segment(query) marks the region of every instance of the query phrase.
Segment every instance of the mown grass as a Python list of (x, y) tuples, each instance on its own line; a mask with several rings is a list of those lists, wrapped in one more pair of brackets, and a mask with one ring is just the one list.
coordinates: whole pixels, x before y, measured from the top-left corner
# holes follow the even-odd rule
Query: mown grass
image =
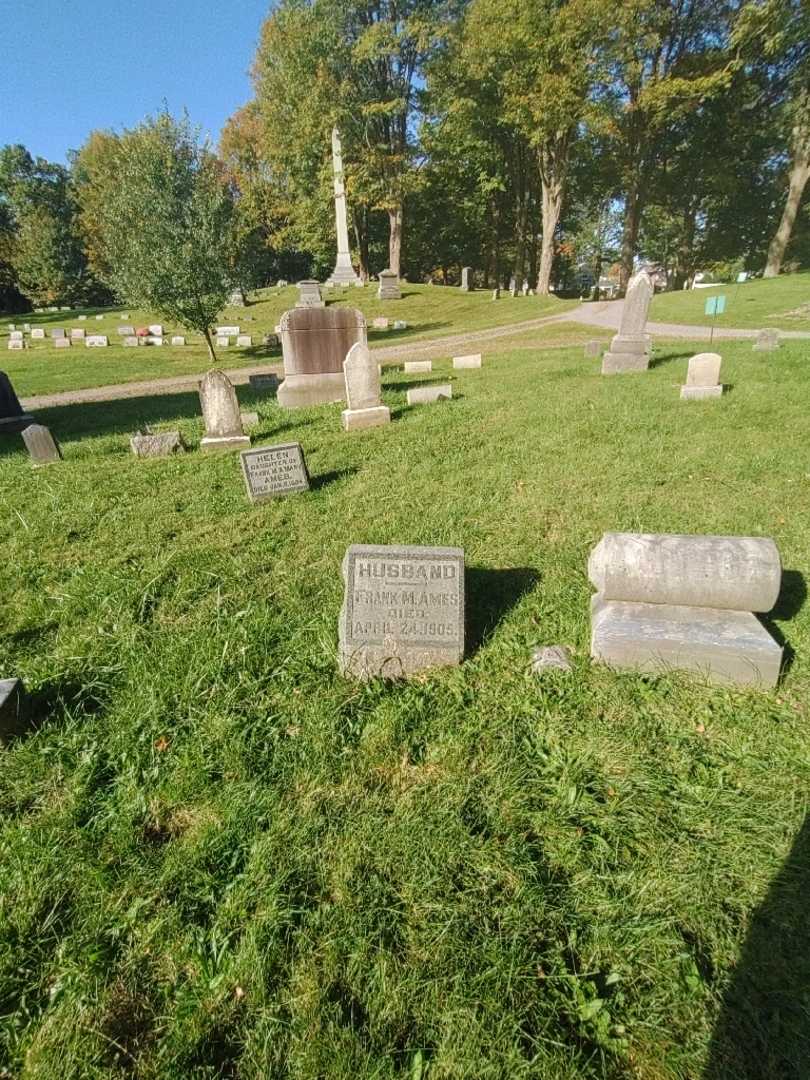
[[(10, 376), (19, 396), (26, 396), (204, 372), (211, 365), (202, 337), (168, 325), (153, 314), (122, 307), (113, 309), (85, 309), (69, 312), (7, 316), (0, 332), (1, 366)], [(408, 322), (407, 330), (375, 330), (369, 326), (369, 341), (372, 347), (473, 331), (561, 313), (576, 306), (576, 302), (549, 297), (511, 297), (507, 295), (494, 303), (489, 292), (463, 293), (457, 288), (403, 284), (403, 298), (398, 301), (377, 301), (376, 284), (360, 289), (322, 291), (327, 303), (359, 307), (370, 321), (377, 315)], [(247, 308), (228, 308), (221, 317), (219, 325), (236, 325), (254, 337), (251, 348), (228, 347), (217, 350), (217, 364), (226, 370), (281, 361), (281, 348), (262, 345), (263, 335), (274, 331), (283, 312), (294, 306), (299, 294), (296, 286), (280, 290), (260, 290)], [(110, 343), (106, 349), (92, 349), (77, 341), (70, 349), (57, 350), (49, 339), (29, 342), (31, 347), (21, 352), (7, 350), (9, 323), (21, 328), (24, 322), (46, 327), (84, 327), (87, 333), (107, 334)], [(122, 324), (142, 326), (163, 322), (166, 339), (161, 347), (124, 348), (115, 330)], [(173, 347), (168, 343), (171, 334), (186, 334), (187, 345)], [(79, 323), (77, 314), (88, 314), (88, 320)]]
[[(650, 318), (655, 321), (693, 325), (699, 325), (747, 329), (774, 328), (806, 331), (810, 330), (810, 272), (779, 276), (778, 278), (753, 280), (740, 285), (726, 284), (688, 291), (661, 293), (653, 298), (650, 310)], [(724, 314), (717, 316), (708, 316), (704, 314), (706, 299), (718, 295), (726, 295), (726, 306)]]
[[(10, 1077), (453, 1078), (798, 1079), (810, 1075), (807, 938), (810, 642), (807, 418), (810, 391), (800, 342), (763, 357), (744, 343), (723, 343), (726, 397), (706, 404), (679, 401), (689, 345), (660, 349), (648, 374), (605, 379), (580, 350), (488, 352), (483, 370), (455, 373), (438, 363), (433, 378), (454, 378), (454, 401), (407, 410), (403, 395), (413, 377), (387, 373), (383, 389), (394, 415), (392, 425), (349, 436), (339, 430), (339, 406), (290, 413), (239, 388), (241, 402), (260, 411), (260, 443), (300, 439), (315, 482), (313, 492), (270, 504), (248, 504), (235, 456), (134, 460), (126, 438), (140, 421), (181, 429), (193, 445), (203, 433), (195, 394), (43, 410), (65, 451), (64, 463), (35, 472), (12, 439), (0, 458), (3, 588), (0, 675), (21, 674), (33, 693), (34, 727), (6, 748), (0, 778), (0, 1065)], [(587, 553), (605, 529), (769, 534), (777, 540), (786, 568), (784, 593), (770, 624), (796, 655), (773, 693), (711, 689), (685, 677), (622, 676), (589, 664)], [(455, 544), (466, 549), (470, 648), (463, 666), (397, 684), (347, 682), (335, 671), (342, 557), (349, 542)], [(527, 668), (532, 645), (556, 641), (574, 647), (575, 673), (536, 679)]]

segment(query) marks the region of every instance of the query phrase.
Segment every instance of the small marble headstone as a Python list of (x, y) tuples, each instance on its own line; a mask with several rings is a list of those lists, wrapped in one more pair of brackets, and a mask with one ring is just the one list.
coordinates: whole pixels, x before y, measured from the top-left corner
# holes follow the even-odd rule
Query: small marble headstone
[(65, 337), (67, 338), (60, 338), (54, 339), (53, 343), (54, 347), (59, 348), (67, 348), (71, 347), (72, 343), (72, 339)]
[(457, 666), (463, 658), (465, 635), (464, 554), (460, 548), (367, 545), (353, 545), (348, 548), (343, 563), (345, 591), (339, 626), (339, 662), (342, 673), (365, 679), (376, 676), (396, 678), (438, 666)]
[(218, 335), (216, 338), (216, 343), (217, 347), (224, 348), (229, 346), (229, 337), (222, 335)]
[(533, 673), (540, 674), (549, 669), (555, 669), (570, 673), (573, 669), (569, 651), (565, 646), (559, 645), (540, 647), (533, 650), (531, 666)]
[(40, 327), (33, 327), (31, 331), (31, 340), (40, 340), (45, 338), (45, 329)]
[(423, 361), (406, 361), (403, 366), (404, 372), (413, 374), (418, 373), (427, 373), (432, 372), (432, 360), (425, 360)]
[(182, 435), (179, 431), (168, 431), (155, 434), (138, 434), (130, 439), (131, 451), (138, 457), (145, 458), (166, 457), (185, 452), (186, 448)]
[(24, 350), (25, 346), (25, 342), (21, 339), (9, 339), (7, 349), (15, 351)]
[(393, 323), (393, 330), (403, 330), (407, 329), (408, 325), (406, 321), (402, 320), (395, 320)]
[(252, 347), (252, 336), (245, 334), (241, 334), (237, 336), (236, 347)]
[(382, 317), (375, 317), (372, 322), (373, 329), (382, 329), (387, 330), (389, 326), (389, 319)]
[(699, 400), (718, 397), (722, 396), (723, 388), (719, 381), (721, 362), (721, 355), (714, 353), (702, 353), (690, 358), (688, 367), (687, 380), (686, 384), (681, 387), (681, 398), (688, 400)]
[(20, 341), (24, 340), (24, 335), (23, 331), (19, 330), (11, 330), (9, 336), (11, 340), (16, 340)]
[(461, 273), (461, 283), (460, 287), (462, 291), (470, 291), (471, 285), (470, 277), (471, 277), (472, 268), (468, 267), (463, 267)]
[(309, 476), (301, 443), (294, 442), (274, 446), (260, 447), (242, 452), (240, 456), (246, 487), (251, 501), (260, 502), (277, 497), (309, 490)]
[(163, 346), (163, 336), (150, 334), (143, 338), (145, 345), (150, 346)]
[(216, 370), (210, 370), (201, 381), (199, 391), (206, 432), (199, 447), (204, 451), (215, 450), (242, 450), (250, 447), (250, 438), (244, 434), (237, 398), (233, 385), (223, 372)]
[(230, 337), (239, 335), (240, 331), (240, 326), (231, 325), (229, 326), (218, 326), (215, 331), (218, 336)]
[(132, 336), (135, 332), (135, 328), (130, 325), (118, 325), (116, 333), (120, 336)]
[(452, 399), (452, 384), (443, 384), (420, 387), (416, 387), (408, 390), (406, 397), (408, 405), (430, 403)]
[(85, 314), (79, 314), (76, 318), (80, 321), (86, 321), (87, 319), (87, 315)]
[(106, 335), (90, 335), (85, 338), (85, 343), (86, 347), (107, 347), (108, 343), (108, 339)]
[(85, 337), (85, 328), (71, 328), (70, 333), (70, 338), (73, 340), (83, 340)]
[(754, 351), (771, 351), (779, 348), (779, 332), (777, 329), (769, 328), (759, 331), (753, 347)]
[(96, 321), (100, 321), (104, 318), (103, 314), (97, 314), (95, 317)]
[(171, 338), (171, 346), (185, 346), (186, 342), (185, 336), (181, 335), (173, 335)]
[(271, 373), (267, 374), (253, 374), (249, 376), (249, 384), (252, 390), (259, 392), (275, 392), (278, 388), (280, 380), (276, 374)]
[(23, 430), (22, 436), (34, 465), (39, 466), (59, 461), (63, 458), (59, 445), (47, 427), (36, 424), (31, 424)]
[(123, 342), (124, 347), (137, 347), (139, 343), (139, 338), (135, 335), (124, 337)]
[(66, 336), (64, 328), (52, 328), (50, 331), (50, 335), (51, 339), (61, 338)]
[(481, 354), (471, 354), (452, 358), (453, 368), (457, 370), (463, 369), (482, 368), (482, 358)]
[(379, 365), (372, 357), (368, 348), (364, 343), (356, 342), (349, 350), (344, 363), (344, 370), (348, 408), (342, 412), (342, 425), (346, 431), (381, 425), (390, 422), (390, 409), (381, 403), (381, 386)]
[(31, 324), (29, 323), (24, 323), (23, 328), (23, 329), (26, 333), (30, 333), (31, 329)]
[(299, 308), (313, 307), (318, 308), (324, 308), (325, 304), (321, 297), (320, 286), (318, 282), (314, 280), (305, 280), (298, 283), (299, 293), (299, 299), (295, 306)]

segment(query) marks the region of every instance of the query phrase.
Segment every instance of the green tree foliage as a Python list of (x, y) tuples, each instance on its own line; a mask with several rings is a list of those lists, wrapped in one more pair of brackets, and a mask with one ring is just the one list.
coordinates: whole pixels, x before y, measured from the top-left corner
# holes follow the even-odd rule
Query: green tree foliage
[(225, 304), (233, 283), (233, 268), (237, 258), (233, 196), (221, 165), (206, 144), (202, 145), (187, 118), (179, 121), (164, 113), (125, 133), (118, 142), (114, 160), (118, 183), (100, 206), (99, 231), (104, 265), (110, 269), (108, 279), (115, 292), (129, 303), (149, 309), (204, 335), (212, 362), (215, 358), (210, 328)]

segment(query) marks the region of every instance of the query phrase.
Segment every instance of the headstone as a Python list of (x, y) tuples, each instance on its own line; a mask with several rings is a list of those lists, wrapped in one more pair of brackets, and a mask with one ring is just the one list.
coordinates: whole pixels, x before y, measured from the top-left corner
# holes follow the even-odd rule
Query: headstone
[(62, 311), (67, 311), (71, 310), (71, 306), (69, 305), (63, 305), (65, 306), (60, 306), (59, 310)]
[(22, 408), (8, 376), (5, 372), (0, 371), (0, 432), (20, 432), (34, 422), (34, 417), (30, 414), (25, 413)]
[(128, 336), (123, 339), (123, 345), (126, 347), (137, 347), (139, 343), (139, 339), (137, 335), (131, 335), (133, 336)]
[(228, 347), (230, 341), (229, 337), (222, 335), (218, 335), (216, 338), (216, 343), (217, 347), (224, 348)]
[(30, 334), (31, 330), (31, 324), (29, 323), (24, 323), (23, 329), (24, 331), (25, 332)]
[(237, 347), (252, 347), (252, 336), (243, 334), (237, 336), (237, 342), (236, 340)]
[(118, 325), (116, 333), (120, 336), (130, 336), (135, 334), (135, 328), (130, 325)]
[(24, 335), (23, 331), (19, 330), (11, 330), (9, 336), (11, 340), (24, 341)]
[(256, 392), (276, 392), (279, 385), (279, 379), (277, 375), (272, 372), (267, 374), (253, 374), (249, 376), (249, 384), (252, 390)]
[(360, 545), (348, 547), (343, 564), (345, 592), (339, 627), (339, 662), (342, 673), (363, 679), (373, 677), (397, 678), (435, 667), (457, 665), (463, 660), (465, 636), (464, 552), (460, 548)]
[(278, 391), (277, 400), (282, 407), (293, 408), (345, 400), (345, 384), (343, 363), (350, 348), (357, 342), (366, 344), (366, 325), (361, 311), (348, 307), (316, 308), (296, 308), (283, 313), (279, 329), (282, 345), (285, 378)]
[(404, 330), (408, 328), (408, 323), (403, 320), (395, 320), (393, 324), (393, 329), (396, 331)]
[(85, 337), (85, 328), (71, 328), (70, 333), (70, 338), (73, 340), (83, 340)]
[(103, 314), (97, 314), (95, 317), (96, 321), (100, 321), (104, 318)]
[(442, 384), (440, 385), (432, 385), (421, 387), (416, 387), (408, 390), (406, 396), (408, 405), (422, 404), (448, 400), (452, 398), (452, 384)]
[(337, 245), (336, 265), (327, 283), (334, 285), (353, 285), (362, 286), (363, 282), (355, 272), (352, 265), (349, 244), (346, 197), (345, 191), (341, 143), (338, 129), (334, 127), (332, 133), (333, 178)]
[(570, 651), (564, 646), (558, 645), (535, 648), (532, 653), (531, 668), (533, 673), (540, 674), (547, 670), (560, 670), (569, 674), (573, 669), (570, 657)]
[(206, 432), (199, 447), (204, 451), (221, 450), (242, 450), (250, 447), (250, 439), (244, 433), (237, 398), (233, 385), (223, 372), (216, 370), (210, 370), (200, 383), (199, 393)]
[(599, 340), (594, 339), (587, 342), (584, 347), (584, 354), (585, 358), (598, 358), (602, 353), (603, 343)]
[(40, 327), (33, 327), (31, 331), (31, 340), (41, 340), (45, 338), (45, 329)]
[(85, 314), (79, 314), (76, 318), (80, 321), (86, 321), (87, 319), (87, 315)]
[(173, 335), (171, 338), (171, 346), (185, 346), (186, 342), (185, 336), (181, 335)]
[(159, 337), (163, 337), (163, 326), (160, 324), (149, 324), (148, 328), (150, 335)]
[(244, 307), (246, 304), (246, 298), (241, 288), (235, 288), (231, 293), (228, 300), (228, 306), (233, 307)]
[(20, 734), (25, 722), (25, 691), (21, 680), (17, 678), (0, 679), (0, 744), (5, 745), (16, 735)]
[(779, 676), (783, 651), (752, 612), (769, 612), (777, 601), (781, 584), (781, 562), (775, 543), (769, 538), (607, 533), (593, 550), (588, 563), (588, 577), (598, 591), (592, 599), (591, 656), (621, 670), (659, 673), (681, 668), (722, 684), (775, 686)]
[(224, 325), (216, 327), (216, 334), (220, 336), (230, 337), (239, 335), (241, 327), (232, 325)]
[(389, 319), (382, 317), (375, 317), (373, 320), (372, 325), (374, 329), (380, 329), (387, 330), (389, 326)]
[(274, 446), (260, 447), (242, 452), (241, 457), (242, 468), (249, 497), (255, 503), (281, 496), (309, 490), (309, 476), (301, 443), (289, 443)]
[(344, 363), (344, 371), (348, 408), (342, 412), (342, 424), (345, 431), (361, 429), (385, 424), (390, 421), (390, 409), (382, 404), (379, 365), (372, 357), (367, 346), (363, 343), (357, 342), (350, 348)]
[(48, 428), (37, 424), (31, 424), (22, 431), (22, 437), (31, 457), (33, 465), (39, 466), (57, 462), (63, 458), (59, 445)]
[(51, 339), (61, 338), (66, 336), (64, 328), (52, 328), (50, 331), (50, 335)]
[(403, 369), (405, 373), (415, 374), (416, 373), (427, 373), (432, 372), (432, 360), (425, 360), (423, 361), (408, 361), (404, 362)]
[(779, 348), (779, 330), (770, 328), (759, 330), (753, 348), (756, 351), (771, 351)]
[(482, 367), (482, 358), (481, 354), (471, 354), (452, 358), (453, 369), (469, 369)]
[(719, 382), (721, 362), (721, 355), (714, 353), (702, 353), (690, 358), (688, 366), (687, 381), (681, 388), (681, 398), (688, 400), (699, 400), (720, 397), (723, 392), (723, 387)]
[(471, 279), (472, 267), (463, 267), (461, 273), (461, 283), (460, 287), (462, 291), (471, 291)]
[(131, 450), (135, 456), (143, 458), (168, 457), (178, 453), (185, 453), (186, 446), (180, 431), (168, 431), (160, 433), (141, 433), (132, 437), (130, 441)]
[(145, 345), (150, 346), (162, 346), (164, 340), (162, 336), (154, 335), (150, 334), (143, 339)]
[(86, 347), (107, 347), (108, 343), (108, 339), (106, 335), (88, 335), (85, 339), (85, 343)]
[(650, 342), (645, 330), (650, 302), (654, 291), (651, 275), (646, 269), (642, 269), (629, 281), (621, 315), (619, 333), (612, 339), (609, 351), (604, 354), (602, 360), (602, 374), (608, 374), (648, 370), (650, 355)]
[(277, 286), (279, 289), (288, 287), (288, 283), (286, 279), (279, 279), (277, 283)]
[(17, 351), (24, 350), (25, 346), (24, 340), (20, 339), (10, 339), (7, 346), (8, 350)]
[(320, 286), (318, 282), (313, 280), (303, 280), (298, 283), (299, 293), (299, 299), (296, 304), (296, 308), (325, 308), (325, 303), (321, 298)]
[(401, 299), (401, 289), (397, 272), (391, 269), (384, 269), (379, 275), (379, 284), (377, 294), (378, 300), (388, 300)]
[(59, 348), (69, 348), (72, 344), (72, 340), (69, 338), (58, 338), (53, 341), (54, 347)]

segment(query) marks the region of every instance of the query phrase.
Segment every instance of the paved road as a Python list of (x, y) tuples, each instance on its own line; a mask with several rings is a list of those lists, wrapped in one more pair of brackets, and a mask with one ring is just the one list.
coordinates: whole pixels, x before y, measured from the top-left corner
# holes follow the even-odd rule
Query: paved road
[[(623, 300), (587, 303), (561, 314), (527, 320), (509, 325), (420, 341), (411, 341), (389, 346), (374, 348), (374, 355), (383, 363), (419, 358), (440, 358), (461, 349), (538, 329), (550, 324), (562, 322), (575, 322), (602, 330), (618, 330)], [(204, 373), (114, 385), (35, 396), (22, 399), (22, 406), (28, 410), (88, 402), (109, 401), (150, 395), (181, 393), (196, 389)], [(709, 327), (650, 322), (646, 330), (655, 335), (686, 338), (695, 340), (708, 339), (710, 331)], [(227, 374), (234, 384), (246, 384), (251, 374), (272, 373), (283, 374), (280, 362), (228, 370)], [(714, 338), (743, 339), (756, 337), (758, 330), (719, 328), (714, 331)], [(781, 338), (810, 339), (810, 332), (794, 331), (780, 331)]]

